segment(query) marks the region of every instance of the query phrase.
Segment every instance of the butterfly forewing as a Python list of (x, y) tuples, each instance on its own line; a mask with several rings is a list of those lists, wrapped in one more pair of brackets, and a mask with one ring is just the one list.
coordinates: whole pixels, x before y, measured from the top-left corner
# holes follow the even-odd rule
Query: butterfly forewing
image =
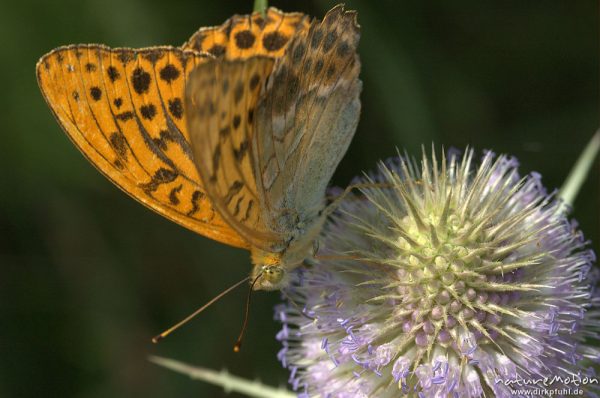
[(337, 166), (347, 149), (355, 131), (360, 111), (359, 96), (362, 82), (358, 79), (360, 64), (356, 51), (359, 38), (359, 28), (356, 22), (356, 14), (339, 6), (331, 10), (322, 21), (312, 21), (307, 34), (297, 35), (288, 46), (285, 56), (277, 60), (267, 87), (257, 107), (255, 127), (257, 132), (253, 152), (258, 173), (257, 184), (271, 207), (271, 219), (267, 222), (275, 232), (290, 231), (290, 224), (314, 220), (324, 205), (326, 187)]
[(251, 15), (235, 15), (220, 26), (199, 29), (183, 46), (184, 49), (190, 49), (202, 52), (207, 52), (217, 57), (227, 59), (243, 59), (258, 55), (264, 55), (272, 57), (278, 57), (282, 56), (290, 39), (307, 30), (309, 23), (309, 17), (301, 13), (285, 13), (272, 7), (267, 10), (266, 15), (256, 12)]
[(38, 82), (46, 100), (66, 133), (87, 158), (114, 183), (137, 200), (166, 217), (200, 234), (237, 247), (247, 247), (247, 242), (228, 226), (213, 208), (203, 188), (192, 159), (186, 127), (182, 96), (186, 78), (193, 68), (207, 60), (207, 56), (174, 48), (164, 47), (137, 50), (127, 49), (112, 49), (96, 45), (79, 45), (59, 48), (42, 57), (37, 67)]
[[(260, 273), (263, 260), (289, 270), (301, 263), (310, 250), (324, 220), (325, 190), (354, 133), (360, 110), (360, 64), (355, 50), (360, 36), (355, 14), (337, 6), (320, 21), (309, 22), (307, 16), (299, 13), (284, 13), (271, 7), (266, 13), (232, 17), (221, 26), (201, 29), (181, 48), (113, 49), (98, 45), (80, 45), (58, 48), (42, 58), (37, 67), (38, 82), (47, 101), (60, 124), (74, 143), (92, 163), (119, 187), (142, 203), (170, 219), (198, 233), (230, 245), (252, 249), (253, 260)], [(283, 281), (265, 278), (258, 288), (276, 289)]]
[(253, 160), (250, 151), (254, 132), (253, 123), (255, 109), (261, 89), (272, 70), (274, 60), (264, 57), (254, 57), (243, 61), (212, 60), (201, 65), (190, 75), (186, 90), (185, 107), (193, 154), (205, 188), (215, 207), (229, 224), (254, 246), (268, 250), (282, 244), (281, 238), (268, 229), (264, 222), (270, 210), (264, 206), (265, 202), (261, 191), (257, 190)]

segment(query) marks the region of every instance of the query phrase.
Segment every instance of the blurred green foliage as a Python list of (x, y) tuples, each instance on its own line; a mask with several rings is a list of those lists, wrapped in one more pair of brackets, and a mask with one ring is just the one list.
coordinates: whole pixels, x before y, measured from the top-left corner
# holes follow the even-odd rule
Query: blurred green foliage
[[(272, 385), (286, 384), (287, 375), (274, 357), (279, 348), (274, 336), (279, 327), (272, 319), (273, 306), (279, 299), (277, 292), (256, 294), (246, 343), (239, 355), (230, 350), (241, 325), (245, 290), (233, 293), (193, 322), (155, 347), (149, 339), (249, 272), (248, 254), (199, 237), (141, 207), (106, 180), (75, 150), (58, 126), (40, 95), (33, 69), (38, 58), (56, 46), (72, 43), (95, 43), (133, 47), (182, 43), (199, 27), (219, 24), (233, 14), (251, 12), (253, 0), (223, 2), (215, 0), (69, 0), (53, 2), (26, 0), (3, 3), (0, 18), (2, 95), (0, 99), (0, 122), (2, 127), (0, 209), (0, 397), (214, 397), (226, 395), (217, 388), (192, 381), (147, 363), (146, 356), (157, 354), (251, 378), (259, 378)], [(357, 136), (332, 182), (342, 186), (363, 170), (374, 168), (377, 160), (395, 155), (395, 146), (419, 156), (421, 144), (488, 149), (518, 156), (524, 173), (539, 170), (548, 189), (557, 189), (598, 124), (598, 5), (596, 1), (486, 2), (471, 0), (449, 1), (363, 1), (348, 1), (348, 8), (358, 9), (363, 34), (360, 49), (363, 65), (363, 111)], [(574, 214), (586, 235), (598, 249), (598, 168), (594, 169), (575, 204)], [(269, 2), (278, 8), (321, 16), (336, 3), (329, 1), (281, 1)]]

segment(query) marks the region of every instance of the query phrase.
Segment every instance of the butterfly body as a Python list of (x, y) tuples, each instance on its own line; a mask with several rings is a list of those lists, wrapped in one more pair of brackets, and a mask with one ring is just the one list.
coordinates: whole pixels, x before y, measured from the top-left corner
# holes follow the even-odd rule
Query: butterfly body
[(295, 227), (290, 226), (289, 230), (293, 231), (287, 246), (280, 251), (275, 248), (271, 250), (264, 250), (257, 247), (251, 248), (251, 259), (253, 264), (253, 268), (250, 275), (252, 281), (259, 278), (255, 286), (255, 290), (277, 290), (287, 285), (290, 271), (302, 265), (308, 259), (312, 258), (315, 253), (316, 242), (325, 220), (325, 215), (319, 217), (307, 224), (303, 222), (298, 223)]
[(166, 217), (200, 234), (230, 245), (250, 250), (256, 289), (273, 290), (286, 285), (288, 272), (313, 255), (315, 242), (325, 221), (325, 190), (355, 131), (360, 111), (360, 63), (356, 52), (359, 36), (356, 14), (337, 5), (320, 21), (295, 13), (286, 14), (270, 7), (265, 18), (259, 13), (247, 16), (235, 16), (220, 27), (200, 29), (182, 48), (114, 49), (98, 45), (77, 45), (58, 48), (42, 58), (37, 67), (38, 82), (46, 100), (60, 124), (74, 143), (97, 168), (119, 187), (142, 203)]

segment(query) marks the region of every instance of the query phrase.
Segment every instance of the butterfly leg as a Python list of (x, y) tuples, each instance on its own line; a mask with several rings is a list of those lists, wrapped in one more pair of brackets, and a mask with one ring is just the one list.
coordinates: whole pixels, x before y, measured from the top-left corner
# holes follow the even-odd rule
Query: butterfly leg
[(340, 205), (347, 195), (349, 195), (354, 189), (373, 188), (392, 188), (394, 184), (386, 183), (359, 183), (355, 184), (352, 184), (345, 188), (343, 192), (332, 200), (325, 208), (321, 213), (322, 216), (327, 217), (335, 211)]

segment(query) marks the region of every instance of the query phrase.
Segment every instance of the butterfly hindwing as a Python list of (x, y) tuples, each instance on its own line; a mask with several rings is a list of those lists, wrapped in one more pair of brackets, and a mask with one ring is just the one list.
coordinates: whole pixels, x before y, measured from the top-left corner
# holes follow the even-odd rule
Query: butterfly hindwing
[[(254, 162), (258, 171), (257, 184), (271, 210), (272, 218), (267, 221), (273, 231), (281, 233), (291, 230), (291, 225), (300, 222), (308, 223), (317, 217), (325, 202), (325, 191), (335, 169), (348, 148), (356, 128), (360, 111), (360, 99), (361, 83), (359, 79), (360, 64), (356, 50), (360, 34), (355, 12), (345, 11), (341, 5), (328, 12), (323, 21), (312, 21), (307, 34), (297, 35), (288, 46), (285, 56), (277, 60), (265, 91), (257, 107), (255, 122), (256, 135), (253, 146)], [(283, 217), (286, 213), (296, 217)]]
[(269, 7), (264, 16), (261, 12), (255, 12), (251, 15), (235, 15), (220, 26), (214, 27), (201, 28), (183, 45), (183, 49), (189, 49), (201, 52), (207, 52), (218, 58), (231, 59), (245, 59), (252, 56), (261, 55), (276, 57), (282, 56), (290, 39), (307, 30), (309, 23), (309, 17), (299, 12), (285, 13), (275, 8)]
[(274, 61), (266, 57), (254, 57), (244, 60), (211, 60), (197, 67), (190, 76), (186, 89), (185, 106), (192, 150), (200, 176), (213, 205), (230, 225), (253, 246), (269, 250), (282, 239), (268, 229), (265, 223), (265, 213), (269, 212), (264, 206), (264, 199), (261, 192), (257, 190), (251, 146), (255, 131), (253, 127), (254, 113), (260, 92), (272, 70)]
[(63, 129), (78, 148), (99, 170), (124, 191), (151, 209), (193, 231), (224, 243), (239, 247), (248, 247), (248, 243), (226, 224), (210, 203), (193, 162), (185, 118), (182, 95), (188, 74), (198, 65), (207, 61), (210, 56), (170, 47), (160, 47), (136, 50), (130, 49), (112, 49), (99, 45), (77, 45), (59, 48), (42, 57), (37, 66), (38, 83), (46, 100)]

